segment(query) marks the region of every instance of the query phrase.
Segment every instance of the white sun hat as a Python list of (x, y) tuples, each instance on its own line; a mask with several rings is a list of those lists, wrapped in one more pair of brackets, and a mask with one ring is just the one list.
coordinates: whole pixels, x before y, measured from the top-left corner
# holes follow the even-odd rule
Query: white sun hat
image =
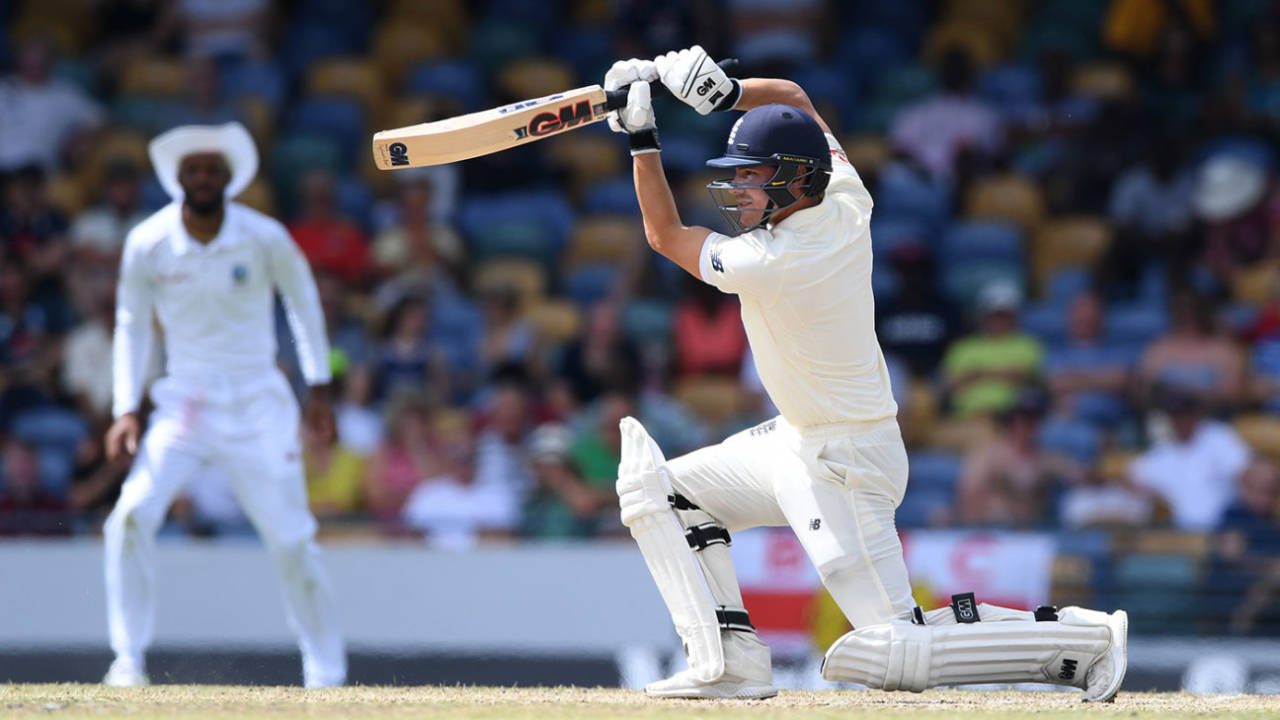
[(1221, 154), (1209, 159), (1201, 168), (1192, 200), (1193, 208), (1202, 219), (1212, 222), (1227, 220), (1238, 216), (1256, 205), (1266, 190), (1266, 174), (1264, 169), (1255, 163), (1227, 154)]
[(178, 168), (183, 157), (196, 153), (217, 152), (226, 157), (231, 173), (231, 178), (225, 190), (225, 197), (230, 199), (242, 192), (252, 181), (258, 168), (259, 159), (256, 146), (248, 130), (240, 122), (232, 122), (220, 125), (190, 125), (177, 127), (154, 138), (149, 145), (149, 155), (160, 184), (173, 200), (183, 200), (184, 192), (178, 180)]

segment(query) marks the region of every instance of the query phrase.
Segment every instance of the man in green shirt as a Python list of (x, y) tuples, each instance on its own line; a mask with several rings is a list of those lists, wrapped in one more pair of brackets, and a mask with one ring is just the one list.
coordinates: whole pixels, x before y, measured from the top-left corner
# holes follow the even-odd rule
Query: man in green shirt
[(996, 283), (985, 288), (978, 298), (979, 331), (955, 341), (944, 356), (943, 367), (953, 413), (961, 417), (1001, 412), (1011, 407), (1018, 388), (1035, 380), (1042, 370), (1044, 358), (1043, 348), (1037, 339), (1019, 329), (1017, 313), (1022, 297), (1016, 286), (1006, 283)]

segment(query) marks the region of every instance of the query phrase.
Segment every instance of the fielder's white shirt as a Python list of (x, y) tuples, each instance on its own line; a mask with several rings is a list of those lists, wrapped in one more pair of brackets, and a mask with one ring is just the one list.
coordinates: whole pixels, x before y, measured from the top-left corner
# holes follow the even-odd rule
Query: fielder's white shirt
[(704, 281), (740, 297), (742, 318), (760, 378), (771, 399), (789, 423), (798, 427), (877, 420), (897, 416), (887, 369), (875, 332), (871, 282), (872, 256), (869, 228), (873, 200), (834, 137), (827, 134), (834, 169), (823, 201), (816, 206), (797, 211), (773, 227), (756, 229), (734, 237), (711, 232), (702, 246), (699, 269)]
[(113, 348), (113, 412), (116, 417), (139, 408), (152, 341), (153, 312), (163, 330), (167, 364), (164, 373), (173, 378), (265, 373), (276, 370), (273, 292), (281, 294), (303, 373), (309, 385), (329, 382), (328, 345), (318, 293), (306, 259), (281, 223), (246, 206), (228, 202), (221, 230), (207, 245), (191, 239), (181, 221), (181, 203), (173, 202), (131, 230), (124, 247), (117, 303)]

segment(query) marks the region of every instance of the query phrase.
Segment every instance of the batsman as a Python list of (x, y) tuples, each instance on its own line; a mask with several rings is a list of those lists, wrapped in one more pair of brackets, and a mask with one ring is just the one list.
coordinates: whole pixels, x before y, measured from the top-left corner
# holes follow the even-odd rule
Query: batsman
[[(684, 645), (689, 668), (645, 687), (647, 695), (674, 698), (765, 698), (773, 696), (770, 648), (759, 639), (743, 603), (729, 551), (731, 532), (758, 526), (791, 526), (853, 629), (827, 650), (822, 677), (889, 690), (921, 691), (938, 685), (1041, 682), (1081, 687), (1085, 701), (1113, 700), (1126, 670), (1127, 615), (1070, 607), (1021, 611), (976, 602), (972, 593), (955, 597), (951, 605), (926, 612), (915, 606), (894, 518), (908, 480), (908, 464), (885, 363), (875, 334), (870, 221), (873, 203), (865, 185), (801, 87), (782, 79), (732, 79), (696, 45), (655, 59), (617, 61), (605, 76), (606, 91), (630, 86), (627, 105), (608, 120), (614, 130), (628, 135), (634, 166), (634, 182), (648, 244), (698, 279), (740, 297), (742, 319), (763, 383), (781, 415), (720, 442), (669, 461), (635, 418), (621, 420), (622, 446), (617, 485), (622, 519), (637, 542)], [(723, 156), (707, 162), (728, 176), (706, 186), (736, 235), (682, 224), (664, 173), (649, 81), (658, 81), (697, 112), (746, 111), (731, 128)]]

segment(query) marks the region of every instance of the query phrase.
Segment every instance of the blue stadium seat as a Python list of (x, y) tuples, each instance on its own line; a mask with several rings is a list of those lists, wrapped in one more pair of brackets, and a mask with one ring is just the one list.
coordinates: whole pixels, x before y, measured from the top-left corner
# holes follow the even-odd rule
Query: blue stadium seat
[(890, 264), (886, 262), (875, 262), (872, 268), (871, 279), (873, 294), (878, 301), (888, 301), (896, 298), (900, 290), (901, 282), (900, 277)]
[(154, 135), (172, 126), (171, 118), (177, 117), (181, 109), (176, 101), (144, 96), (122, 96), (112, 103), (110, 112), (113, 120), (119, 125), (139, 130), (149, 135)]
[(1064, 311), (1068, 302), (1080, 293), (1090, 288), (1092, 281), (1091, 273), (1085, 268), (1077, 266), (1071, 266), (1054, 271), (1050, 276), (1048, 286), (1048, 301), (1055, 303), (1062, 303)]
[(335, 139), (327, 136), (308, 134), (294, 134), (280, 136), (271, 149), (271, 178), (276, 187), (278, 204), (287, 218), (292, 214), (290, 210), (296, 202), (297, 183), (306, 172), (313, 169), (322, 169), (337, 173), (343, 165), (343, 150)]
[(356, 39), (348, 36), (342, 25), (333, 25), (322, 23), (302, 23), (289, 28), (278, 56), (285, 71), (292, 77), (298, 77), (309, 67), (321, 59), (356, 53), (362, 49)]
[(1020, 319), (1023, 329), (1037, 337), (1047, 346), (1054, 346), (1066, 341), (1066, 309), (1063, 303), (1050, 301), (1027, 306), (1022, 310)]
[(913, 52), (903, 38), (908, 37), (890, 27), (860, 24), (849, 31), (848, 40), (839, 44), (835, 64), (858, 77), (864, 85), (873, 82), (891, 69), (911, 62)]
[(997, 221), (962, 221), (953, 224), (944, 231), (939, 252), (939, 259), (942, 264), (960, 263), (984, 260), (1019, 264), (1023, 262), (1023, 238), (1017, 227), (1009, 223)]
[[(475, 27), (471, 33), (469, 49), (469, 60), (487, 75), (492, 75), (497, 69), (518, 58), (538, 55), (540, 43), (538, 29), (535, 24), (528, 24), (503, 18), (490, 18)], [(545, 16), (555, 17), (555, 13), (546, 11)], [(544, 7), (531, 2), (530, 7)]]
[(540, 260), (550, 265), (564, 248), (574, 217), (573, 211), (558, 192), (538, 191), (508, 193), (472, 197), (464, 201), (458, 212), (459, 227), (468, 240), (469, 246), (479, 258), (513, 254)]
[(614, 264), (594, 263), (580, 266), (571, 271), (565, 281), (566, 292), (571, 299), (581, 307), (588, 307), (597, 301), (609, 295), (616, 283), (618, 270)]
[(145, 178), (141, 184), (141, 202), (143, 207), (149, 211), (156, 211), (169, 204), (172, 200), (157, 178), (151, 176)]
[(342, 150), (342, 161), (349, 167), (356, 154), (367, 155), (368, 142), (364, 108), (357, 100), (337, 97), (322, 97), (303, 100), (289, 111), (285, 126), (289, 132), (311, 134), (327, 136), (337, 142)]
[(657, 342), (665, 345), (670, 343), (674, 316), (674, 310), (670, 304), (661, 300), (642, 299), (628, 302), (623, 310), (622, 321), (623, 331), (627, 338), (637, 343), (643, 344)]
[(986, 71), (980, 76), (977, 83), (979, 95), (999, 109), (1006, 119), (1018, 119), (1025, 118), (1039, 101), (1041, 95), (1040, 78), (1035, 69), (1026, 65), (1006, 65)]
[(909, 454), (909, 488), (916, 490), (926, 490), (944, 492), (953, 495), (962, 469), (962, 458), (954, 453), (940, 451), (918, 451)]
[(984, 287), (997, 282), (1013, 284), (1021, 289), (1025, 287), (1025, 271), (1022, 264), (996, 260), (979, 260), (975, 261), (947, 263), (942, 266), (942, 283), (945, 294), (954, 301), (970, 306)]
[(347, 174), (339, 177), (336, 191), (338, 208), (341, 213), (359, 224), (368, 232), (372, 225), (373, 193), (369, 186), (359, 176)]
[(953, 493), (934, 490), (913, 490), (909, 484), (907, 491), (902, 502), (896, 511), (895, 521), (898, 528), (922, 528), (929, 527), (936, 515), (954, 505), (954, 497)]
[(929, 236), (928, 229), (924, 224), (905, 217), (893, 216), (882, 218), (877, 214), (873, 213), (870, 227), (873, 252), (878, 259), (877, 264), (896, 248), (904, 244), (915, 243), (928, 245)]
[(603, 213), (608, 214), (639, 215), (639, 209), (633, 182), (629, 177), (621, 177), (595, 185), (589, 190), (584, 202), (584, 211), (591, 214)]
[(1108, 313), (1106, 327), (1108, 340), (1117, 344), (1145, 344), (1153, 340), (1165, 332), (1168, 326), (1168, 317), (1163, 305), (1152, 303), (1133, 303), (1113, 306)]
[(874, 81), (872, 96), (877, 101), (891, 102), (901, 105), (909, 104), (934, 92), (937, 88), (937, 81), (932, 71), (921, 65), (904, 65), (889, 69)]
[(272, 108), (279, 108), (283, 105), (286, 94), (286, 83), (283, 73), (278, 66), (270, 62), (244, 62), (230, 64), (223, 72), (223, 91), (232, 101), (238, 101), (250, 95), (264, 99)]
[(467, 111), (474, 111), (480, 109), (485, 99), (485, 88), (483, 79), (473, 66), (463, 61), (453, 60), (446, 60), (421, 64), (412, 69), (405, 80), (405, 92), (413, 94), (424, 94), (444, 96), (458, 100)]
[(614, 61), (611, 35), (603, 29), (590, 27), (580, 27), (563, 31), (563, 40), (557, 48), (558, 55), (572, 67), (580, 83), (599, 83)]
[(1043, 449), (1053, 451), (1074, 459), (1086, 465), (1092, 465), (1099, 455), (1102, 441), (1100, 430), (1087, 422), (1061, 417), (1052, 417), (1043, 422), (1039, 430), (1038, 441)]
[(1196, 587), (1199, 575), (1197, 564), (1193, 558), (1181, 555), (1155, 554), (1130, 554), (1116, 557), (1113, 568), (1113, 579), (1115, 590), (1113, 606), (1142, 609), (1130, 616), (1130, 631), (1139, 634), (1179, 632), (1189, 634), (1195, 632), (1195, 623), (1188, 620), (1195, 617)]
[(77, 446), (87, 437), (89, 429), (85, 420), (72, 410), (52, 405), (48, 405), (19, 413), (13, 420), (11, 429), (14, 436), (33, 446), (36, 451), (41, 484), (46, 491), (64, 497), (70, 484), (75, 464)]
[(940, 228), (949, 214), (949, 189), (946, 185), (933, 181), (903, 163), (890, 162), (881, 169), (875, 208), (872, 215), (882, 218), (907, 219), (922, 223), (931, 230)]
[[(661, 141), (663, 146), (662, 159), (665, 168), (679, 172), (690, 173), (699, 173), (706, 169), (705, 163), (709, 158), (719, 156), (723, 146), (719, 145), (711, 146), (702, 137), (692, 134), (673, 134), (662, 134)], [(633, 188), (632, 203), (636, 203)], [(633, 187), (633, 182), (628, 178), (627, 183)]]

